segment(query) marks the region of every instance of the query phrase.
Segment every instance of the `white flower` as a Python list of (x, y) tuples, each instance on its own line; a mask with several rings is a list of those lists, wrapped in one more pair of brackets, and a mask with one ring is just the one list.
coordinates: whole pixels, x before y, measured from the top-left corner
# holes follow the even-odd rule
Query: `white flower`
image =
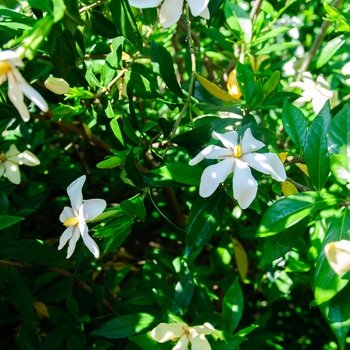
[(83, 175), (70, 184), (67, 190), (67, 192), (71, 202), (71, 207), (65, 207), (62, 212), (59, 218), (60, 220), (67, 228), (61, 236), (58, 249), (62, 249), (69, 240), (67, 259), (72, 255), (75, 249), (76, 244), (81, 234), (84, 243), (95, 257), (98, 258), (100, 253), (97, 245), (93, 239), (88, 235), (88, 227), (86, 223), (87, 220), (92, 220), (102, 213), (106, 207), (106, 201), (102, 199), (92, 199), (83, 201), (82, 192), (82, 187), (86, 179), (86, 175)]
[[(159, 17), (161, 25), (165, 28), (171, 27), (173, 25), (180, 19), (182, 13), (183, 5), (183, 0), (164, 0), (164, 1), (161, 7)], [(200, 16), (206, 19), (210, 19), (210, 14), (207, 6), (210, 0), (187, 0), (192, 14), (194, 16)], [(133, 6), (137, 8), (150, 8), (159, 6), (163, 0), (129, 0), (129, 3)]]
[(249, 166), (265, 174), (270, 174), (276, 181), (284, 181), (287, 177), (282, 163), (277, 154), (271, 153), (251, 153), (260, 149), (266, 145), (253, 137), (250, 129), (248, 127), (240, 143), (238, 143), (238, 133), (234, 131), (228, 132), (224, 134), (213, 132), (212, 136), (221, 141), (225, 148), (213, 145), (208, 146), (189, 162), (190, 165), (194, 165), (205, 159), (222, 159), (222, 161), (206, 168), (202, 174), (199, 191), (200, 195), (205, 198), (213, 194), (221, 182), (222, 182), (232, 173), (234, 173), (233, 180), (233, 187), (234, 197), (242, 209), (246, 209), (252, 202), (256, 196), (257, 192), (258, 183), (252, 175)]
[(54, 93), (60, 95), (68, 93), (69, 89), (69, 85), (65, 80), (61, 78), (50, 77), (45, 80), (44, 84), (48, 90), (52, 91)]
[(0, 51), (0, 85), (7, 79), (8, 81), (8, 94), (9, 98), (16, 108), (24, 121), (27, 122), (30, 118), (28, 109), (24, 102), (24, 95), (26, 96), (44, 112), (48, 112), (48, 105), (41, 95), (32, 87), (24, 79), (19, 71), (16, 67), (23, 67), (24, 65), (18, 54), (12, 51)]
[(151, 337), (157, 342), (161, 343), (178, 338), (180, 338), (173, 350), (187, 350), (190, 342), (191, 344), (191, 350), (211, 350), (210, 344), (204, 336), (210, 334), (215, 334), (220, 337), (218, 333), (210, 323), (204, 323), (204, 325), (199, 326), (189, 327), (186, 323), (180, 322), (178, 323), (170, 323), (172, 324), (161, 323), (151, 331)]
[(19, 184), (21, 180), (21, 177), (18, 165), (22, 165), (22, 164), (30, 166), (35, 166), (40, 164), (39, 160), (34, 154), (27, 150), (21, 153), (18, 150), (16, 146), (12, 144), (9, 149), (6, 153), (0, 153), (0, 179), (5, 172), (8, 180), (15, 184)]
[(343, 67), (341, 71), (343, 75), (347, 76), (346, 77), (345, 83), (350, 86), (350, 62), (346, 63)]
[(313, 110), (317, 115), (324, 105), (327, 100), (330, 100), (332, 108), (335, 104), (338, 96), (337, 91), (330, 90), (330, 86), (326, 80), (320, 74), (317, 78), (315, 83), (312, 76), (310, 72), (304, 72), (303, 75), (302, 82), (295, 82), (291, 83), (290, 87), (296, 87), (304, 90), (301, 95), (302, 96), (295, 101), (296, 105), (312, 101)]
[(327, 244), (324, 249), (325, 251), (325, 255), (331, 267), (335, 273), (341, 276), (345, 274), (346, 272), (350, 271), (350, 241), (346, 240), (340, 240), (342, 241), (331, 242)]

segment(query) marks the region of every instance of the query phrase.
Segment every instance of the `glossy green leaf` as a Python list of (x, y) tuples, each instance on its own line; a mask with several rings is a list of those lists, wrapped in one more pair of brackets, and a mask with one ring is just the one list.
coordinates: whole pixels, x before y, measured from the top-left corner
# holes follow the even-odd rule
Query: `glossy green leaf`
[(244, 65), (239, 62), (237, 62), (236, 71), (237, 69), (237, 80), (239, 84), (240, 89), (245, 100), (249, 108), (252, 99), (253, 97), (255, 86), (254, 74), (253, 73), (248, 67)]
[(93, 30), (99, 35), (103, 37), (111, 39), (116, 37), (120, 35), (120, 34), (113, 22), (111, 21), (98, 11), (94, 9), (92, 9), (90, 19)]
[(190, 303), (193, 296), (194, 291), (194, 287), (193, 274), (189, 272), (181, 278), (181, 280), (177, 283), (175, 287), (174, 300), (181, 310), (183, 311), (187, 308)]
[(150, 332), (147, 333), (138, 335), (130, 337), (129, 338), (130, 340), (134, 342), (140, 347), (145, 350), (150, 350), (148, 349), (157, 350), (172, 350), (174, 346), (174, 343), (169, 342), (161, 343), (156, 342), (151, 336)]
[(224, 9), (227, 22), (231, 29), (236, 32), (241, 40), (247, 43), (251, 42), (252, 34), (252, 24), (248, 13), (243, 10), (242, 8), (230, 1), (226, 1)]
[(347, 233), (350, 229), (350, 210), (343, 209), (336, 216), (332, 218), (331, 222), (321, 246), (315, 268), (314, 281), (315, 297), (317, 304), (321, 304), (331, 299), (348, 284), (349, 280), (348, 279), (344, 279), (333, 271), (328, 262), (325, 255), (324, 248), (327, 243), (349, 238)]
[(219, 190), (208, 198), (199, 197), (192, 206), (189, 216), (189, 221), (187, 233), (186, 245), (184, 255), (189, 256), (196, 250), (202, 248), (210, 239), (214, 235), (217, 228), (221, 221), (225, 209), (226, 197), (226, 191)]
[(93, 236), (95, 238), (107, 238), (112, 236), (114, 237), (118, 235), (122, 232), (126, 232), (128, 233), (131, 227), (134, 223), (134, 219), (129, 215), (125, 212), (124, 215), (120, 215), (115, 219), (104, 224), (104, 223), (97, 227)]
[(158, 44), (154, 40), (151, 45), (151, 60), (156, 73), (160, 75), (169, 89), (180, 98), (183, 98), (183, 93), (180, 87), (175, 74), (174, 64), (173, 59), (170, 53), (163, 46)]
[(124, 141), (120, 127), (118, 121), (119, 117), (116, 117), (111, 120), (110, 125), (111, 129), (118, 140), (122, 145), (124, 145)]
[(263, 86), (264, 97), (272, 93), (276, 88), (280, 80), (280, 71), (276, 71), (272, 73), (272, 74)]
[(144, 185), (142, 177), (142, 176), (140, 172), (137, 168), (135, 162), (137, 161), (134, 156), (133, 149), (131, 149), (127, 157), (126, 158), (125, 165), (125, 169), (128, 177), (133, 183), (136, 187), (144, 188)]
[(350, 106), (347, 102), (340, 112), (335, 115), (331, 122), (329, 127), (328, 138), (328, 148), (329, 154), (340, 154), (350, 156)]
[(257, 237), (265, 237), (273, 235), (283, 231), (292, 226), (307, 216), (325, 208), (333, 206), (341, 202), (341, 199), (326, 193), (312, 192), (310, 191), (288, 196), (276, 202), (268, 208), (263, 217), (257, 232)]
[(308, 224), (310, 220), (310, 217), (306, 217), (282, 232), (269, 237), (265, 238), (263, 246), (263, 253), (258, 266), (260, 268), (270, 263), (284, 255), (289, 252), (299, 239), (303, 235)]
[(148, 79), (138, 73), (132, 71), (129, 71), (125, 72), (125, 83), (130, 89), (134, 95), (145, 99), (151, 99), (159, 97), (161, 97), (160, 95), (152, 85)]
[(299, 153), (303, 152), (306, 142), (307, 126), (307, 121), (304, 115), (301, 110), (286, 101), (284, 102), (282, 113), (282, 120), (283, 126), (288, 135), (294, 143), (299, 149)]
[(119, 49), (113, 51), (108, 54), (104, 62), (104, 63), (101, 74), (101, 81), (103, 85), (107, 87), (108, 85), (113, 79), (117, 74), (117, 69), (119, 66), (121, 59), (121, 55), (122, 53), (121, 48), (117, 48)]
[(202, 125), (192, 130), (183, 133), (178, 135), (172, 139), (172, 143), (178, 144), (182, 146), (192, 146), (192, 145), (196, 146), (203, 145), (209, 141), (211, 137), (212, 129), (210, 124), (208, 125)]
[(321, 49), (316, 59), (315, 65), (316, 69), (318, 69), (325, 65), (335, 54), (346, 41), (344, 35), (340, 35), (327, 42)]
[(139, 193), (137, 195), (127, 200), (121, 202), (120, 204), (121, 208), (131, 214), (133, 214), (137, 216), (141, 221), (144, 221), (146, 216), (146, 211), (142, 197)]
[(24, 220), (24, 218), (22, 217), (6, 215), (0, 215), (0, 230), (1, 230), (7, 227), (11, 226), (20, 221)]
[(322, 189), (328, 177), (330, 170), (329, 154), (327, 148), (327, 136), (328, 130), (332, 117), (330, 110), (330, 104), (328, 99), (327, 101), (321, 110), (312, 122), (309, 129), (306, 137), (305, 152), (305, 158), (309, 176), (313, 184), (318, 190)]
[(225, 322), (227, 332), (232, 333), (237, 327), (239, 323), (242, 316), (244, 304), (244, 299), (242, 291), (239, 283), (236, 277), (235, 281), (226, 292), (223, 299), (222, 306), (222, 316)]
[(350, 159), (347, 155), (332, 154), (330, 158), (330, 168), (332, 173), (335, 177), (338, 182), (344, 185), (348, 183), (350, 183)]

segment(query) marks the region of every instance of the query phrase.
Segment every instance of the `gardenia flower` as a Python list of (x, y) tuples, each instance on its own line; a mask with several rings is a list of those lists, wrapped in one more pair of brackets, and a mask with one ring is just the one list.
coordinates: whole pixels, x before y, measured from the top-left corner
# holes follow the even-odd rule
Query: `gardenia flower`
[(211, 145), (202, 150), (197, 156), (190, 161), (189, 165), (194, 165), (205, 159), (222, 159), (222, 161), (206, 168), (202, 174), (199, 191), (200, 195), (205, 198), (213, 194), (220, 184), (232, 173), (234, 173), (233, 180), (233, 187), (234, 197), (242, 209), (246, 209), (253, 201), (257, 193), (258, 183), (252, 175), (249, 166), (265, 174), (270, 174), (276, 181), (286, 181), (286, 174), (283, 165), (277, 154), (271, 153), (251, 153), (260, 149), (266, 145), (253, 137), (249, 127), (245, 132), (242, 140), (238, 143), (238, 134), (235, 130), (224, 134), (213, 132), (211, 136), (221, 141), (225, 148), (213, 145)]
[(173, 350), (187, 350), (190, 342), (191, 344), (191, 350), (210, 350), (211, 348), (210, 344), (204, 336), (213, 333), (220, 337), (220, 336), (213, 326), (209, 323), (204, 323), (204, 325), (199, 326), (189, 327), (186, 323), (180, 322), (178, 323), (170, 323), (172, 324), (161, 323), (155, 328), (151, 332), (151, 337), (157, 342), (161, 343), (178, 338), (180, 338)]
[(16, 108), (24, 121), (27, 122), (30, 118), (28, 109), (24, 102), (24, 94), (44, 112), (48, 112), (48, 105), (41, 95), (32, 87), (24, 79), (19, 71), (16, 67), (23, 67), (24, 65), (21, 59), (17, 53), (12, 51), (2, 51), (0, 54), (0, 85), (7, 79), (8, 81), (8, 94), (9, 98)]
[[(180, 19), (182, 13), (183, 5), (183, 0), (164, 0), (164, 1), (161, 7), (159, 16), (160, 24), (165, 28), (171, 27), (173, 25)], [(192, 14), (194, 17), (200, 16), (206, 19), (210, 19), (210, 14), (207, 6), (210, 0), (187, 0)], [(150, 8), (159, 6), (163, 0), (129, 0), (129, 3), (133, 6), (137, 8)]]
[(350, 271), (350, 240), (340, 240), (342, 241), (331, 242), (327, 244), (324, 249), (325, 251), (325, 255), (328, 261), (330, 266), (334, 271), (337, 274), (341, 276), (345, 274), (346, 272)]
[(102, 199), (92, 199), (83, 201), (82, 192), (82, 187), (87, 177), (84, 175), (72, 182), (67, 189), (67, 192), (71, 202), (71, 207), (65, 207), (62, 212), (59, 218), (60, 220), (67, 228), (61, 236), (58, 249), (61, 250), (66, 244), (69, 241), (67, 256), (67, 260), (72, 255), (75, 249), (76, 244), (81, 234), (84, 243), (95, 257), (98, 258), (100, 253), (97, 244), (88, 234), (88, 227), (86, 223), (87, 220), (93, 220), (103, 212), (106, 207), (106, 201)]
[(18, 165), (22, 165), (22, 164), (30, 166), (36, 166), (40, 164), (40, 161), (34, 154), (27, 150), (21, 153), (18, 150), (16, 146), (12, 144), (9, 149), (6, 153), (0, 153), (0, 179), (5, 172), (8, 180), (15, 184), (20, 184), (21, 178), (19, 167)]
[(315, 83), (312, 76), (310, 72), (304, 72), (303, 75), (302, 82), (294, 82), (289, 86), (299, 88), (303, 90), (301, 97), (296, 100), (296, 104), (308, 102), (312, 101), (313, 110), (317, 115), (324, 105), (327, 100), (330, 100), (332, 106), (334, 106), (337, 100), (337, 96), (338, 96), (336, 91), (330, 90), (330, 86), (326, 80), (320, 74), (317, 78)]

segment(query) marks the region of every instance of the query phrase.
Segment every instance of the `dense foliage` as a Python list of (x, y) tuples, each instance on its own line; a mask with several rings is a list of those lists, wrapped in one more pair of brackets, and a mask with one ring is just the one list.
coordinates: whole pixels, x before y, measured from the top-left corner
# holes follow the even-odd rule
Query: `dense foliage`
[(350, 4), (345, 1), (257, 0), (252, 2), (237, 0), (100, 0), (95, 2), (75, 0), (2, 0), (0, 7), (0, 329), (0, 349), (77, 349), (195, 349), (347, 349), (350, 321), (350, 104)]

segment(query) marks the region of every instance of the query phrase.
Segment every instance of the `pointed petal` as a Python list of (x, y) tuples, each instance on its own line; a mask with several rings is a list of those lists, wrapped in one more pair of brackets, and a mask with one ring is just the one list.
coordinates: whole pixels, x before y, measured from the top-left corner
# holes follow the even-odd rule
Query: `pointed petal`
[(198, 15), (201, 17), (208, 20), (210, 19), (210, 13), (208, 7), (207, 7)]
[(31, 152), (26, 150), (18, 155), (19, 163), (20, 164), (24, 164), (28, 166), (36, 166), (40, 164), (40, 160)]
[(265, 144), (258, 140), (254, 138), (251, 132), (250, 128), (248, 128), (245, 132), (243, 137), (242, 140), (241, 147), (242, 145), (242, 154), (245, 154), (253, 152), (262, 148), (266, 145)]
[(318, 114), (323, 107), (326, 102), (328, 99), (328, 97), (324, 96), (320, 93), (317, 91), (315, 91), (314, 98), (313, 96), (312, 103), (313, 109), (316, 115), (317, 114)]
[(238, 202), (239, 206), (243, 209), (247, 209), (256, 196), (257, 192), (258, 184), (254, 177), (252, 175), (250, 169), (246, 163), (238, 159), (235, 165), (233, 181), (233, 187), (234, 197)]
[(73, 232), (74, 226), (70, 226), (66, 228), (66, 229), (63, 233), (60, 238), (58, 249), (59, 250), (61, 250), (71, 238), (73, 234)]
[(212, 165), (206, 168), (203, 173), (201, 179), (199, 191), (200, 196), (204, 198), (208, 197), (213, 194), (218, 187), (220, 183), (224, 181), (228, 177), (230, 173), (232, 173), (235, 160), (234, 158), (227, 158), (217, 164)]
[(188, 3), (191, 11), (192, 15), (196, 17), (197, 16), (201, 14), (201, 12), (203, 12), (207, 6), (209, 2), (209, 0), (187, 0)]
[(140, 9), (147, 8), (151, 8), (159, 6), (159, 4), (163, 1), (161, 0), (129, 0), (130, 5), (136, 8), (142, 8)]
[(6, 176), (8, 179), (10, 181), (15, 184), (20, 184), (21, 178), (20, 171), (18, 165), (10, 161), (6, 161), (4, 164), (5, 168)]
[(325, 88), (329, 90), (330, 86), (330, 84), (326, 81), (322, 75), (319, 75), (316, 80), (316, 83), (320, 85), (323, 88)]
[(195, 329), (196, 332), (200, 334), (204, 334), (206, 335), (211, 334), (213, 333), (218, 335), (218, 333), (215, 329), (210, 323), (207, 322), (203, 324), (203, 325), (191, 327), (191, 328)]
[(82, 204), (83, 200), (82, 192), (82, 188), (86, 179), (86, 178), (85, 174), (74, 181), (68, 186), (67, 191), (69, 197), (71, 202), (71, 206), (73, 210), (78, 212), (79, 209)]
[(24, 64), (23, 62), (17, 53), (13, 51), (7, 50), (0, 52), (0, 61), (5, 61), (9, 64), (15, 67), (16, 66), (24, 67)]
[(106, 201), (102, 199), (90, 199), (88, 200), (84, 200), (83, 203), (82, 208), (83, 212), (83, 216), (85, 220), (92, 220), (94, 219), (103, 212), (107, 205)]
[(67, 259), (71, 257), (74, 252), (76, 245), (76, 244), (80, 237), (80, 231), (78, 225), (72, 226), (73, 228), (73, 233), (72, 237), (69, 241), (68, 249), (67, 251), (67, 255), (66, 257)]
[(12, 144), (9, 149), (6, 153), (6, 158), (12, 157), (14, 156), (18, 156), (20, 153), (15, 144)]
[(328, 261), (331, 267), (335, 273), (341, 276), (350, 270), (350, 241), (346, 240), (340, 240), (342, 241), (331, 242), (325, 245), (325, 254)]
[(204, 159), (204, 158), (209, 159), (220, 159), (226, 156), (232, 155), (232, 151), (229, 149), (213, 145), (210, 145), (204, 149), (196, 156), (189, 162), (189, 165), (195, 165)]
[(175, 347), (171, 350), (188, 350), (189, 340), (187, 335), (183, 335), (179, 340)]
[(168, 341), (172, 339), (179, 338), (184, 334), (185, 330), (184, 330), (187, 326), (187, 324), (182, 322), (178, 322), (180, 323), (173, 323), (169, 324), (165, 323), (161, 323), (157, 326), (151, 331), (151, 337), (156, 341), (162, 343)]
[(259, 154), (261, 153), (252, 153), (242, 156), (242, 160), (248, 163), (248, 165), (257, 170), (265, 174), (273, 176), (271, 177), (278, 181), (286, 181), (286, 173), (283, 165), (280, 159), (277, 154), (271, 153)]
[(160, 23), (164, 28), (168, 28), (175, 24), (180, 18), (182, 14), (183, 0), (165, 0), (162, 5), (161, 8), (159, 16)]
[(75, 214), (73, 210), (69, 207), (65, 206), (63, 210), (59, 217), (59, 220), (63, 223), (68, 219), (75, 216)]
[(224, 146), (228, 148), (233, 150), (235, 146), (239, 145), (238, 144), (238, 133), (235, 131), (228, 132), (224, 134), (220, 134), (213, 131), (214, 132), (212, 134), (213, 138), (220, 140)]
[(202, 334), (194, 333), (191, 338), (191, 342), (192, 350), (211, 350), (211, 348), (210, 344), (206, 338), (205, 339), (205, 334)]
[[(95, 257), (96, 258), (98, 258), (100, 254), (99, 248), (96, 242), (89, 236), (88, 232), (88, 228), (85, 222), (81, 223), (79, 223), (79, 226), (81, 234), (83, 241), (86, 246)], [(83, 225), (83, 229), (82, 227)]]

